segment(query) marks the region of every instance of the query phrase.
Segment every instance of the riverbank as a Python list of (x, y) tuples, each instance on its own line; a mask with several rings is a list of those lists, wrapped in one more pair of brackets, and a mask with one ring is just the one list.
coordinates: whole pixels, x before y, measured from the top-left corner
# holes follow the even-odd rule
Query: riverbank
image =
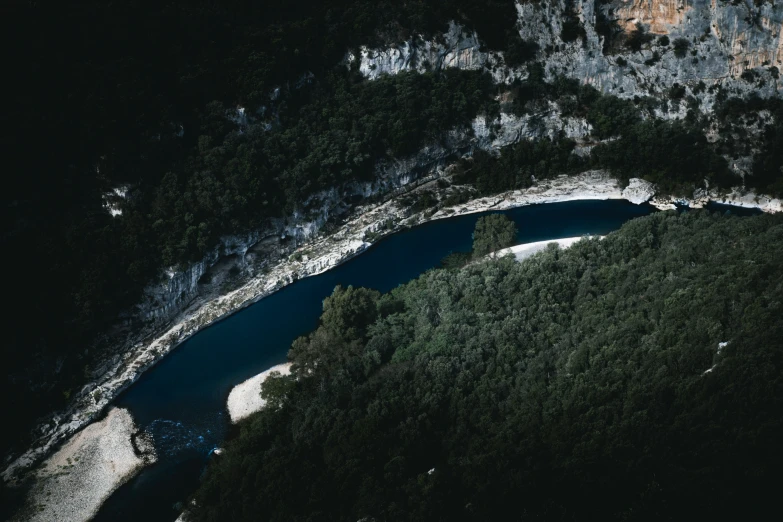
[[(227, 399), (226, 406), (231, 422), (235, 424), (264, 408), (266, 401), (261, 398), (260, 392), (262, 384), (273, 372), (278, 372), (282, 375), (289, 375), (291, 371), (291, 363), (284, 363), (272, 367), (246, 380), (232, 388)], [(518, 262), (528, 258), (544, 250), (551, 244), (557, 244), (561, 249), (565, 249), (584, 239), (597, 238), (603, 238), (603, 236), (578, 236), (572, 237), (519, 244), (488, 254), (487, 258), (500, 258), (510, 254), (515, 256)]]
[[(357, 208), (334, 233), (327, 235), (322, 233), (299, 247), (293, 255), (249, 279), (236, 288), (216, 298), (197, 300), (163, 331), (149, 336), (122, 354), (98, 380), (85, 386), (81, 398), (66, 413), (53, 415), (41, 431), (41, 435), (33, 447), (6, 468), (2, 477), (9, 479), (31, 468), (61, 442), (96, 418), (105, 407), (120, 393), (138, 379), (140, 375), (178, 345), (203, 328), (273, 293), (296, 280), (326, 271), (361, 253), (379, 239), (402, 229), (428, 221), (490, 210), (503, 210), (526, 205), (588, 199), (626, 199), (635, 203), (645, 202), (655, 195), (654, 186), (641, 180), (633, 180), (624, 190), (613, 177), (602, 171), (589, 171), (576, 176), (563, 176), (538, 182), (532, 187), (473, 200), (467, 203), (446, 208), (434, 208), (414, 213), (397, 198), (381, 203)], [(442, 200), (454, 191), (455, 187), (441, 187), (438, 178), (447, 178), (439, 171), (431, 181), (415, 188), (413, 192), (429, 190)]]
[(273, 372), (277, 372), (282, 375), (289, 375), (291, 370), (291, 363), (284, 363), (273, 367), (252, 377), (245, 381), (235, 386), (231, 391), (227, 400), (227, 409), (232, 423), (236, 423), (254, 413), (259, 411), (265, 406), (266, 402), (260, 395), (261, 387), (263, 383)]
[(44, 462), (37, 471), (34, 484), (28, 495), (25, 507), (12, 520), (35, 522), (86, 522), (94, 516), (104, 501), (121, 485), (143, 468), (157, 460), (153, 444), (143, 433), (139, 434), (131, 414), (126, 409), (112, 408), (105, 418), (84, 428)]
[[(510, 254), (515, 256), (516, 261), (521, 261), (534, 255), (535, 254), (544, 250), (551, 244), (557, 244), (562, 249), (568, 248), (579, 241), (589, 237), (587, 236), (578, 236), (551, 240), (527, 243), (514, 246), (500, 250), (490, 255), (491, 257), (499, 258)], [(589, 236), (594, 237), (601, 238), (604, 236)]]
[(650, 204), (662, 210), (674, 209), (679, 205), (684, 205), (693, 208), (703, 208), (710, 202), (748, 208), (755, 208), (768, 213), (777, 213), (783, 211), (783, 203), (781, 199), (758, 194), (739, 188), (735, 188), (730, 191), (723, 193), (713, 190), (709, 191), (697, 190), (691, 198), (681, 198), (670, 196), (657, 196), (650, 198)]

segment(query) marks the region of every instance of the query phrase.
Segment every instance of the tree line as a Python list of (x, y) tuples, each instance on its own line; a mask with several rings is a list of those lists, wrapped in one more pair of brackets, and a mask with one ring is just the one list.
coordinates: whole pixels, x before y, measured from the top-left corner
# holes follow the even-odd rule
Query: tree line
[(779, 319), (783, 300), (783, 220), (780, 216), (734, 217), (695, 210), (684, 214), (661, 213), (633, 220), (601, 241), (583, 241), (564, 251), (553, 246), (519, 264), (510, 259), (490, 260), (458, 270), (432, 270), (385, 295), (365, 288), (337, 288), (326, 301), (318, 329), (291, 345), (292, 376), (270, 378), (262, 389), (271, 406), (244, 421), (223, 455), (211, 462), (192, 505), (191, 520), (482, 520), (518, 518), (541, 520), (651, 520), (737, 516), (756, 517), (774, 507), (781, 463), (783, 332)]

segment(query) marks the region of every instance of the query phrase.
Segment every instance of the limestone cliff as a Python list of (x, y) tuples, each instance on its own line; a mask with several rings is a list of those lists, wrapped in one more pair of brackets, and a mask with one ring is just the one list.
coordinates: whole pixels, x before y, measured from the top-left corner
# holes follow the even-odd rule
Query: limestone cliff
[(619, 2), (615, 9), (619, 24), (627, 31), (632, 31), (637, 23), (641, 23), (649, 27), (649, 31), (655, 34), (668, 34), (671, 28), (682, 24), (693, 7), (685, 0), (635, 0)]
[[(707, 87), (717, 85), (737, 94), (756, 92), (763, 96), (775, 95), (782, 88), (776, 74), (783, 60), (781, 34), (783, 23), (783, 5), (742, 1), (735, 4), (719, 0), (614, 0), (604, 3), (593, 0), (542, 0), (517, 3), (517, 27), (522, 38), (539, 46), (536, 60), (545, 63), (548, 76), (561, 74), (594, 86), (603, 92), (629, 98), (663, 93), (676, 83), (692, 88), (702, 81)], [(359, 55), (349, 54), (347, 62), (356, 66), (369, 79), (406, 70), (424, 71), (450, 67), (468, 69), (487, 69), (498, 82), (509, 82), (526, 76), (525, 68), (507, 67), (502, 53), (485, 50), (474, 33), (452, 23), (447, 32), (431, 40), (417, 37), (385, 49), (361, 48)], [(564, 41), (562, 35), (564, 20), (576, 16), (584, 35), (572, 41)], [(638, 24), (650, 38), (636, 51), (622, 45)], [(688, 41), (686, 56), (677, 56), (672, 42), (680, 37)], [(709, 111), (714, 101), (713, 93), (700, 93), (703, 109)], [(746, 70), (755, 70), (758, 76), (753, 82), (740, 78)], [(657, 38), (666, 35), (669, 43)]]
[(744, 0), (731, 3), (721, 0), (636, 0), (614, 2), (616, 16), (621, 26), (627, 31), (633, 30), (637, 22), (647, 27), (652, 34), (690, 38), (700, 54), (716, 53), (727, 77), (736, 77), (746, 70), (759, 67), (774, 66), (779, 67), (781, 63), (781, 28), (783, 24), (783, 9), (778, 5), (768, 2), (761, 3)]
[[(242, 277), (251, 277), (264, 267), (271, 252), (278, 255), (317, 235), (329, 221), (345, 215), (351, 210), (350, 200), (363, 200), (391, 193), (410, 184), (458, 154), (468, 151), (475, 141), (467, 129), (455, 129), (439, 143), (425, 147), (412, 156), (379, 162), (372, 181), (351, 183), (320, 192), (310, 197), (300, 208), (286, 218), (272, 220), (266, 228), (221, 238), (219, 244), (200, 260), (184, 268), (171, 267), (165, 271), (160, 282), (146, 288), (141, 302), (125, 316), (129, 324), (137, 320), (146, 322), (146, 329), (154, 329), (168, 322), (197, 299), (214, 291), (220, 294), (221, 288), (214, 282), (224, 282), (225, 278), (213, 282), (207, 273), (231, 270), (242, 273)], [(478, 145), (489, 148), (502, 146), (510, 140), (484, 141)], [(96, 376), (106, 369), (102, 367), (96, 369)]]

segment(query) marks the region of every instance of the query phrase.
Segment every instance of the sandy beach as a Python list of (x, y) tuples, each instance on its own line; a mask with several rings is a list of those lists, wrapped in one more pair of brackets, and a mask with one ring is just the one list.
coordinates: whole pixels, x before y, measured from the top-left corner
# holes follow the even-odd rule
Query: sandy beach
[(266, 402), (260, 396), (261, 385), (272, 372), (278, 372), (283, 375), (290, 374), (291, 363), (284, 363), (273, 367), (256, 375), (234, 387), (230, 393), (227, 402), (227, 407), (232, 423), (236, 423), (243, 419), (260, 410), (264, 407)]
[(568, 248), (575, 243), (585, 238), (601, 238), (604, 236), (579, 236), (559, 239), (534, 242), (517, 245), (503, 249), (488, 256), (499, 258), (509, 254), (513, 254), (518, 262), (533, 255), (546, 249), (549, 244), (556, 243), (562, 249)]

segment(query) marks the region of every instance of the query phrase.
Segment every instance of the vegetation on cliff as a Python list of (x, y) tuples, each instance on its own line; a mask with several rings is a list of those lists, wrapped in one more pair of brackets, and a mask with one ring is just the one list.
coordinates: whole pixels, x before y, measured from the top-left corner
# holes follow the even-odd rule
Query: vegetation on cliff
[(583, 241), (564, 251), (552, 248), (519, 264), (507, 258), (472, 265), (462, 270), (433, 270), (385, 295), (361, 288), (338, 288), (326, 302), (318, 329), (294, 343), (288, 357), (293, 363), (293, 376), (269, 380), (264, 390), (273, 405), (245, 421), (223, 455), (211, 463), (192, 507), (192, 520), (502, 520), (512, 518), (572, 520), (645, 520), (755, 517), (774, 508), (783, 456), (779, 443), (783, 434), (783, 325), (779, 320), (783, 298), (783, 217), (735, 218), (702, 211), (682, 214), (662, 213), (631, 221), (601, 241)]
[[(718, 140), (708, 140), (706, 134), (712, 120), (691, 107), (683, 119), (663, 120), (656, 115), (671, 101), (652, 98), (624, 99), (602, 93), (575, 80), (559, 77), (550, 82), (545, 81), (541, 64), (531, 64), (528, 68), (531, 73), (528, 78), (511, 86), (508, 93), (515, 113), (520, 116), (534, 114), (554, 102), (563, 117), (582, 117), (592, 126), (593, 146), (577, 154), (577, 142), (561, 133), (535, 140), (523, 140), (503, 148), (500, 155), (479, 151), (461, 161), (456, 180), (472, 184), (484, 195), (531, 186), (535, 180), (597, 168), (608, 169), (622, 181), (637, 177), (656, 183), (662, 192), (690, 196), (696, 188), (705, 188), (705, 182), (712, 188), (729, 188), (737, 184), (737, 176), (730, 171), (727, 159), (750, 153), (751, 143), (738, 141), (749, 136), (744, 126), (749, 121), (760, 120), (762, 124), (760, 148), (752, 168), (753, 175), (745, 178), (746, 187), (757, 187), (767, 193), (778, 194), (783, 176), (775, 166), (780, 158), (781, 131), (779, 122), (783, 120), (780, 100), (723, 98), (716, 111), (722, 124)], [(696, 100), (690, 97), (676, 103), (693, 104)]]

